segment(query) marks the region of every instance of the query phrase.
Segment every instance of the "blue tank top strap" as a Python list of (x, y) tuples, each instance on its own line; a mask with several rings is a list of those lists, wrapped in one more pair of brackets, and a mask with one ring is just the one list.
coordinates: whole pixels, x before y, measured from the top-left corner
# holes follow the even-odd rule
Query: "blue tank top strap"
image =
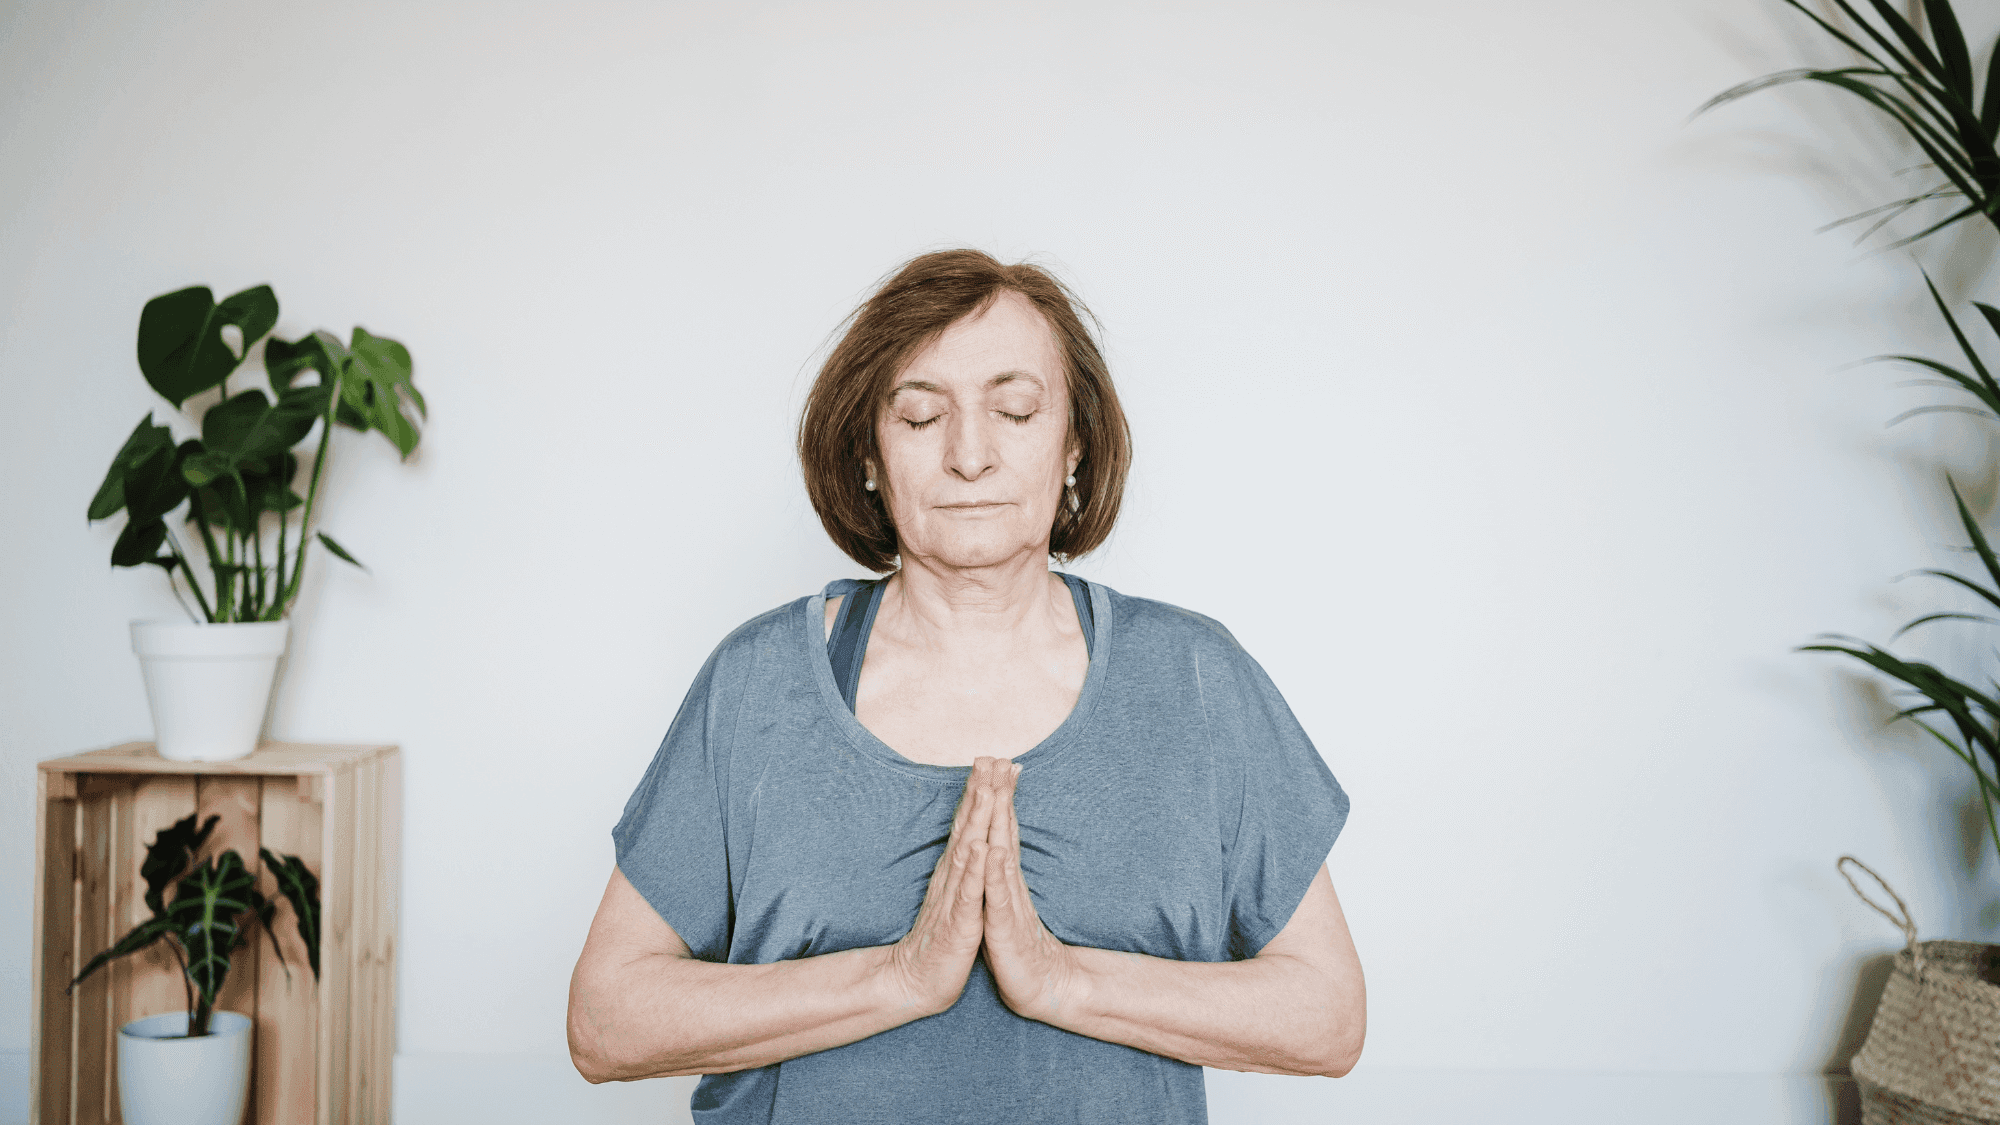
[[(860, 583), (845, 596), (827, 641), (827, 651), (834, 679), (850, 711), (855, 711), (859, 677), (867, 643), (887, 579), (883, 578)], [(1087, 659), (1094, 658), (1094, 614), (1086, 581), (1074, 575), (1058, 572), (1070, 591), (1086, 644)]]
[(1058, 572), (1070, 591), (1076, 608), (1077, 618), (1086, 642), (1087, 659), (1094, 659), (1094, 614), (1087, 582), (1079, 577), (1065, 572)]
[(835, 681), (851, 712), (855, 709), (858, 680), (868, 637), (880, 602), (886, 578), (861, 583), (844, 598), (828, 641), (828, 655)]

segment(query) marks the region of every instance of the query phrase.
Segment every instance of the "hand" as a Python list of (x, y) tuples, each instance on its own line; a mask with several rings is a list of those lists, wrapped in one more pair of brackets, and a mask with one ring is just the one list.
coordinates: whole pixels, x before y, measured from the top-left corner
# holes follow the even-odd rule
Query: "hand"
[(886, 970), (903, 1006), (917, 1008), (928, 1014), (942, 1013), (956, 1002), (967, 980), (982, 939), (984, 874), (997, 792), (990, 779), (997, 771), (995, 758), (978, 758), (954, 815), (946, 846), (934, 870), (915, 922), (906, 936), (888, 947)]
[(1021, 872), (1018, 823), (1015, 816), (1014, 794), (1020, 766), (1005, 763), (993, 772), (991, 783), (995, 790), (985, 853), (984, 926), (985, 959), (1004, 1004), (1019, 1016), (1056, 1024), (1067, 1006), (1072, 1016), (1078, 1014), (1083, 977), (1072, 948), (1056, 938), (1041, 921)]

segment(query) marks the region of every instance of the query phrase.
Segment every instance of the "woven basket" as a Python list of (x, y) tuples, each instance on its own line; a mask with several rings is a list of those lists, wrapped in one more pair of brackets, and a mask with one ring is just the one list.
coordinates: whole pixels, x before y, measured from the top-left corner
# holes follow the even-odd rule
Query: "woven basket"
[[(2000, 984), (2000, 945), (1940, 940), (1917, 942), (1916, 928), (1904, 903), (1880, 876), (1852, 856), (1842, 856), (1837, 866), (1859, 897), (1895, 924), (1906, 936), (1906, 948), (1898, 953), (1865, 1042), (1850, 1063), (1861, 1094), (1864, 1125), (2000, 1125)], [(1900, 918), (1869, 898), (1845, 868), (1850, 862), (1873, 876), (1899, 908)]]

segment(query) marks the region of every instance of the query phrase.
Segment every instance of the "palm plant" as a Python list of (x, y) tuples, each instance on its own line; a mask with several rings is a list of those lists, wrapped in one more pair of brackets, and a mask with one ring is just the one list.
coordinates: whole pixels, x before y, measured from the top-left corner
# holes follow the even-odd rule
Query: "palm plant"
[(1891, 118), (1929, 158), (1929, 164), (1943, 179), (1926, 191), (1841, 219), (1830, 227), (1877, 216), (1857, 242), (1920, 203), (1951, 198), (1963, 199), (1965, 205), (1894, 245), (1905, 245), (1976, 214), (2000, 227), (2000, 154), (1996, 154), (1996, 135), (2000, 135), (2000, 41), (1990, 53), (1983, 82), (1975, 80), (1973, 59), (1950, 0), (1922, 0), (1929, 37), (1886, 0), (1867, 0), (1883, 27), (1867, 19), (1846, 0), (1832, 0), (1856, 27), (1865, 44), (1795, 0), (1784, 0), (1829, 35), (1858, 54), (1867, 65), (1786, 70), (1740, 84), (1710, 99), (1696, 114), (1762, 89), (1798, 81), (1818, 82), (1844, 90)]
[[(230, 395), (228, 379), (278, 321), (278, 302), (270, 286), (257, 286), (216, 302), (205, 286), (184, 289), (148, 300), (139, 320), (137, 359), (148, 384), (177, 408), (193, 396), (220, 386), (224, 397), (203, 414), (200, 437), (175, 444), (170, 429), (143, 417), (118, 453), (88, 508), (89, 521), (126, 511), (129, 518), (110, 555), (113, 566), (157, 565), (163, 569), (178, 600), (174, 574), (183, 575), (208, 622), (277, 621), (297, 596), (332, 426), (337, 423), (362, 431), (380, 429), (406, 459), (420, 439), (398, 393), (424, 414), (425, 401), (412, 382), (411, 356), (401, 343), (354, 328), (349, 344), (319, 330), (292, 343), (272, 334), (263, 347), (263, 365), (276, 400), (254, 387)], [(166, 518), (185, 501), (203, 543), (214, 590), (211, 603)], [(307, 494), (302, 498), (291, 488), (300, 463), (291, 448), (304, 440), (317, 422), (322, 424)], [(302, 508), (296, 555), (287, 571), (287, 527), (294, 509)], [(264, 551), (266, 513), (277, 516), (275, 563), (266, 566)], [(331, 537), (319, 531), (317, 541), (350, 565), (362, 565)], [(317, 372), (317, 383), (294, 385), (307, 370)]]
[[(1827, 634), (1828, 643), (1801, 646), (1801, 651), (1839, 652), (1859, 660), (1905, 686), (1898, 693), (1922, 701), (1896, 712), (1895, 718), (1911, 720), (1958, 756), (1972, 770), (1996, 849), (2000, 851), (2000, 815), (1996, 815), (1996, 799), (2000, 799), (2000, 681), (1988, 679), (1989, 687), (1979, 688), (1947, 674), (1929, 663), (1901, 658), (1880, 647), (1837, 634)], [(2000, 420), (2000, 384), (1978, 354), (1933, 284), (1930, 293), (1964, 355), (1969, 371), (1913, 354), (1879, 356), (1872, 359), (1915, 364), (1944, 378), (1921, 382), (1958, 389), (1973, 396), (1980, 408), (1953, 404), (1916, 408), (1892, 421), (1934, 411), (1960, 411)], [(1992, 585), (1948, 571), (1928, 568), (1917, 573), (1955, 583), (2000, 612), (2000, 561), (1953, 481), (1946, 477), (1963, 528)], [(1922, 615), (1902, 627), (1891, 640), (1923, 625), (1944, 620), (1965, 620), (2000, 625), (2000, 618), (1976, 613), (1938, 612)], [(1974, 303), (1991, 328), (2000, 334), (2000, 310), (1984, 303)], [(1938, 717), (1948, 721), (1956, 736), (1938, 728)]]
[[(289, 976), (290, 970), (270, 928), (277, 906), (256, 890), (254, 877), (234, 848), (200, 861), (196, 859), (219, 817), (212, 815), (198, 828), (193, 814), (156, 834), (140, 867), (152, 916), (89, 961), (69, 985), (70, 989), (116, 958), (143, 950), (163, 940), (180, 965), (189, 1014), (188, 1037), (207, 1036), (214, 1005), (230, 970), (232, 955), (249, 940), (251, 921), (265, 930)], [(279, 856), (260, 848), (260, 856), (277, 878), (281, 894), (290, 904), (316, 980), (319, 975), (319, 883), (296, 856)], [(165, 896), (170, 887), (175, 893), (170, 903)]]

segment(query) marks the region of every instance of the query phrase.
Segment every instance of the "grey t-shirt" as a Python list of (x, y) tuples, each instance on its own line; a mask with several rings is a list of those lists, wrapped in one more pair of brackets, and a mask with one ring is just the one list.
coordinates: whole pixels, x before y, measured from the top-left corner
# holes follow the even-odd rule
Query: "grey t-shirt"
[[(1090, 584), (1096, 634), (1084, 687), (1071, 714), (1046, 740), (1020, 755), (1016, 799), (1024, 876), (1044, 925), (1065, 942), (1193, 962), (1251, 958), (1287, 923), (1345, 821), (1349, 800), (1262, 669), (1220, 624), (1197, 613)], [(707, 659), (613, 833), (619, 869), (699, 958), (742, 965), (894, 943), (909, 930), (941, 853), (970, 768), (921, 764), (902, 757), (859, 724), (835, 685), (824, 641), (824, 600), (858, 585), (847, 578), (741, 625)], [(863, 1040), (760, 1068), (703, 1076), (690, 1105), (702, 1125), (899, 1125), (990, 1122), (1167, 1125), (1207, 1121), (1201, 1067), (1018, 1017), (1003, 1005), (981, 959), (953, 1008)]]

